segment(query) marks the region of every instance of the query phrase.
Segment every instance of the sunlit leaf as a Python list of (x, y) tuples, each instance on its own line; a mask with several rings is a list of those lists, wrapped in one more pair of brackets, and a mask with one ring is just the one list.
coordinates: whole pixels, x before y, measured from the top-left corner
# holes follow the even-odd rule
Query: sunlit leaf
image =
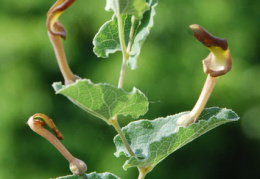
[[(184, 112), (164, 118), (158, 118), (154, 120), (141, 120), (129, 123), (123, 130), (129, 142), (132, 149), (136, 155), (136, 157), (131, 157), (126, 161), (124, 165), (124, 170), (131, 167), (142, 166), (154, 166), (160, 162), (169, 155), (178, 149), (200, 136), (212, 129), (218, 126), (228, 122), (236, 121), (240, 118), (231, 110), (214, 107), (215, 108), (204, 109), (199, 119), (198, 123), (194, 123), (185, 128), (179, 127), (176, 123), (177, 119), (184, 114), (188, 112)], [(117, 149), (115, 154), (118, 158), (121, 154), (130, 157), (122, 142), (118, 135), (113, 139)]]
[(146, 97), (142, 92), (135, 88), (133, 88), (132, 92), (125, 92), (122, 88), (118, 88), (109, 84), (103, 84), (101, 83), (97, 84), (93, 84), (90, 80), (86, 79), (81, 79), (83, 80), (78, 80), (74, 83), (66, 86), (64, 86), (60, 83), (54, 83), (53, 86), (57, 94), (61, 94), (67, 97), (75, 104), (89, 113), (93, 115), (106, 121), (117, 115), (125, 115), (123, 116), (131, 115), (134, 119), (141, 115), (145, 114), (148, 109), (148, 101)]
[[(157, 4), (157, 0), (147, 0), (148, 6), (149, 6), (149, 10), (145, 12), (141, 20), (135, 20), (133, 27), (134, 27), (134, 31), (132, 39), (130, 56), (128, 63), (132, 70), (136, 68), (136, 62), (141, 50), (141, 47), (146, 38), (150, 34), (150, 30), (153, 26), (154, 22), (153, 23), (153, 18), (155, 14), (155, 7)], [(94, 38), (93, 42), (94, 46), (94, 52), (98, 57), (107, 58), (109, 54), (114, 53), (121, 50), (120, 42), (119, 38), (118, 29), (118, 25), (116, 16), (113, 16), (111, 20), (106, 22), (100, 29)], [(129, 42), (130, 32), (132, 24), (130, 15), (124, 15), (123, 18), (124, 33), (126, 44), (127, 46)]]

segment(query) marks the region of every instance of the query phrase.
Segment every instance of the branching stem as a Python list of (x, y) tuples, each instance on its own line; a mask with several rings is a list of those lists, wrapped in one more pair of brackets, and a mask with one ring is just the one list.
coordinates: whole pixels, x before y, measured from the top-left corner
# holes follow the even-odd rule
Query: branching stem
[[(119, 80), (118, 84), (118, 88), (122, 88), (124, 80), (126, 67), (127, 65), (127, 60), (128, 60), (131, 48), (132, 37), (133, 33), (133, 28), (131, 28), (131, 32), (130, 33), (128, 46), (126, 49), (126, 45), (124, 31), (123, 19), (121, 14), (117, 16), (118, 24), (118, 29), (120, 42), (123, 56), (122, 63)], [(110, 121), (111, 125), (113, 125), (113, 126), (120, 136), (128, 152), (131, 156), (133, 156), (135, 155), (130, 146), (123, 132), (122, 131), (117, 119), (117, 116), (114, 116)], [(133, 27), (133, 24), (132, 25)]]
[(118, 24), (119, 39), (120, 41), (122, 52), (123, 57), (122, 62), (122, 63), (119, 80), (118, 84), (118, 88), (122, 88), (123, 86), (124, 79), (125, 75), (126, 65), (127, 67), (127, 62), (130, 56), (133, 39), (134, 33), (134, 27), (136, 20), (134, 16), (133, 15), (131, 19), (132, 25), (130, 31), (128, 44), (126, 48), (126, 45), (124, 31), (124, 27), (122, 15), (121, 14), (117, 16)]
[[(124, 31), (122, 15), (118, 15), (117, 19), (118, 21), (118, 26), (119, 36), (122, 52), (123, 58), (122, 63), (119, 80), (118, 87), (118, 88), (122, 88), (123, 86), (124, 79), (127, 62), (130, 56), (133, 41), (134, 31), (134, 26), (136, 22), (136, 20), (134, 16), (132, 16), (131, 21), (132, 25), (130, 31), (128, 44), (126, 49), (126, 45)], [(128, 142), (123, 132), (122, 131), (117, 119), (117, 116), (115, 116), (115, 117), (111, 119), (111, 123), (120, 136), (130, 156), (135, 156), (135, 155)], [(138, 167), (139, 173), (138, 179), (144, 179), (147, 173), (151, 171), (153, 167), (149, 166), (150, 167)]]
[(131, 25), (132, 23), (129, 36), (129, 40), (128, 45), (126, 50), (128, 55), (130, 56), (132, 46), (134, 34), (135, 27), (136, 19), (133, 15), (131, 18)]
[(127, 65), (127, 59), (129, 58), (129, 54), (127, 52), (125, 38), (124, 34), (123, 19), (121, 14), (117, 16), (118, 24), (118, 28), (120, 44), (121, 44), (122, 54), (123, 56), (121, 69), (120, 74), (118, 85), (118, 88), (122, 88), (123, 86), (124, 79), (126, 67)]

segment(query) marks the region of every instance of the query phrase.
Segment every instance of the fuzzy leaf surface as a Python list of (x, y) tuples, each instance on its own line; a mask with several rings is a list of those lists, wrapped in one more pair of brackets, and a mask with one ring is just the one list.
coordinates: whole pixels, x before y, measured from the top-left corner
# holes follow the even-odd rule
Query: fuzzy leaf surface
[[(212, 129), (218, 126), (230, 122), (239, 120), (239, 118), (236, 113), (231, 110), (223, 108), (214, 107), (212, 108), (204, 109), (197, 123), (194, 123), (185, 128), (177, 126), (176, 122), (178, 118), (188, 112), (184, 112), (164, 118), (158, 118), (154, 120), (141, 120), (129, 123), (123, 130), (127, 138), (132, 149), (136, 155), (136, 157), (130, 157), (125, 163), (123, 167), (126, 169), (131, 167), (144, 166), (150, 166), (154, 167), (156, 165), (169, 155), (183, 146), (200, 136)], [(120, 137), (118, 135), (114, 138), (114, 142), (117, 150), (115, 154), (118, 158), (121, 155), (130, 156), (124, 146)]]
[(121, 179), (115, 175), (111, 173), (107, 173), (109, 172), (99, 174), (95, 172), (92, 173), (79, 176), (73, 175), (69, 175), (56, 178), (57, 179)]
[[(146, 0), (150, 9), (143, 14), (143, 18), (139, 20), (135, 20), (133, 24), (133, 28), (134, 30), (132, 35), (130, 56), (129, 59), (128, 64), (131, 69), (135, 69), (136, 67), (137, 59), (140, 53), (142, 45), (148, 35), (149, 35), (150, 31), (154, 24), (155, 7), (157, 4), (157, 0)], [(93, 42), (94, 46), (94, 52), (98, 57), (107, 58), (109, 54), (114, 53), (117, 51), (121, 51), (121, 49), (118, 31), (118, 25), (116, 16), (113, 16), (111, 20), (106, 22), (100, 29), (94, 38)], [(132, 25), (131, 19), (131, 15), (124, 15), (123, 18), (124, 33), (126, 45), (128, 45), (129, 41), (130, 33)]]
[(148, 6), (145, 0), (106, 0), (106, 5), (105, 9), (108, 11), (114, 11), (114, 12), (117, 16), (121, 14), (122, 15), (124, 14), (136, 16), (135, 17), (138, 19), (142, 18), (144, 11), (148, 10)]
[(133, 88), (132, 92), (126, 92), (122, 89), (106, 83), (93, 84), (90, 80), (86, 79), (81, 79), (83, 80), (78, 80), (74, 83), (66, 86), (64, 86), (60, 83), (54, 83), (53, 87), (57, 94), (61, 94), (67, 97), (75, 104), (84, 110), (93, 115), (106, 121), (117, 115), (125, 115), (123, 116), (131, 115), (134, 119), (146, 113), (148, 109), (148, 105), (149, 103), (147, 98), (142, 92), (135, 88)]

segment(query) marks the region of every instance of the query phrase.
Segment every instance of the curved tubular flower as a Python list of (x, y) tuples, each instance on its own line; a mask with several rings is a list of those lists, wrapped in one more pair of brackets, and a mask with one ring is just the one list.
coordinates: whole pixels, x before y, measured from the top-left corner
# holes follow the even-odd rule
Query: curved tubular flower
[(58, 20), (59, 16), (69, 7), (76, 1), (74, 0), (58, 0), (50, 9), (47, 14), (47, 21), (46, 23), (48, 31), (48, 35), (53, 46), (58, 63), (66, 84), (70, 84), (76, 81), (79, 77), (73, 74), (67, 62), (67, 60), (62, 43), (59, 37), (66, 39), (66, 32), (64, 28), (60, 22)]
[(47, 14), (47, 23), (46, 23), (48, 31), (54, 35), (58, 35), (62, 37), (64, 39), (66, 39), (66, 32), (64, 28), (60, 22), (58, 20), (59, 16), (69, 7), (76, 1), (74, 0), (58, 0), (50, 9)]
[(197, 102), (191, 112), (187, 114), (183, 115), (177, 120), (177, 124), (180, 126), (186, 127), (190, 124), (197, 121), (197, 120), (205, 106), (218, 80), (219, 76), (223, 75), (230, 71), (232, 66), (232, 60), (228, 46), (227, 40), (215, 37), (208, 32), (203, 28), (196, 24), (190, 26), (194, 33), (194, 37), (196, 38), (205, 46), (211, 51), (207, 58), (203, 60), (203, 68), (205, 73), (208, 74), (207, 78), (199, 98)]
[[(62, 144), (58, 139), (62, 140), (64, 138), (60, 131), (57, 128), (52, 119), (45, 115), (40, 113), (37, 113), (30, 117), (28, 121), (27, 120), (27, 125), (35, 132), (45, 138), (52, 144), (56, 147), (59, 152), (69, 161), (70, 165), (70, 169), (73, 174), (78, 175), (85, 173), (87, 170), (87, 166), (83, 161), (78, 159), (71, 155), (71, 154)], [(43, 127), (47, 125), (53, 132), (54, 132), (55, 136), (51, 134), (48, 130)]]
[(215, 77), (223, 75), (230, 71), (232, 66), (232, 60), (228, 46), (227, 40), (215, 37), (208, 32), (203, 28), (196, 24), (194, 24), (189, 27), (193, 30), (194, 34), (195, 39), (196, 38), (205, 46), (211, 51), (207, 58), (203, 61), (203, 65), (204, 71), (206, 74), (210, 74), (213, 77)]

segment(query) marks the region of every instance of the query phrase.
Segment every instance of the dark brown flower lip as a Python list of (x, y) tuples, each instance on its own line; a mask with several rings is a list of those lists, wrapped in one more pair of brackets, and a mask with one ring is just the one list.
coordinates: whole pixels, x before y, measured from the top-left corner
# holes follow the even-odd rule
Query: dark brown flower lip
[(231, 70), (232, 66), (232, 57), (231, 57), (228, 45), (227, 40), (216, 37), (209, 33), (209, 32), (199, 25), (195, 24), (191, 25), (190, 26), (194, 33), (194, 37), (198, 40), (211, 51), (209, 55), (203, 61), (203, 69), (206, 74), (210, 74), (210, 76), (215, 77), (217, 77), (225, 74)]
[(76, 0), (57, 0), (55, 4), (51, 7), (47, 14), (47, 23), (46, 21), (47, 28), (50, 33), (54, 35), (58, 35), (64, 39), (66, 39), (66, 33), (65, 29), (59, 21), (57, 20), (54, 22), (52, 22), (53, 18), (55, 18), (55, 16), (58, 20), (57, 16), (60, 16), (62, 13), (64, 11), (72, 5), (75, 1)]
[(220, 47), (224, 50), (227, 50), (228, 48), (228, 44), (226, 39), (223, 39), (216, 37), (209, 33), (209, 32), (199, 25), (195, 24), (189, 26), (193, 30), (194, 36), (197, 39), (204, 45), (207, 47), (216, 46)]

